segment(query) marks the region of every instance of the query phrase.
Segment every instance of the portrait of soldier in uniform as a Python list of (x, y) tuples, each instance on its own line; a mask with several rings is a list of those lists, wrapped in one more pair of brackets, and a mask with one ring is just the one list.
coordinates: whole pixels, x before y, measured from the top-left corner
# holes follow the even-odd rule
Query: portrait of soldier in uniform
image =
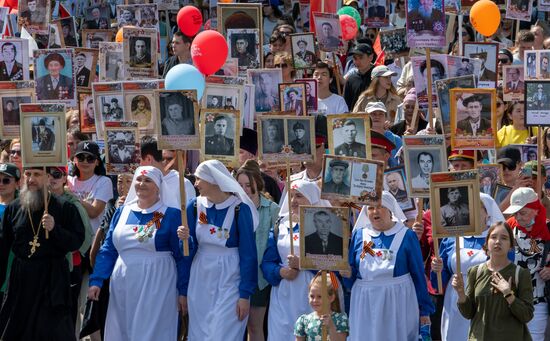
[[(333, 159), (329, 161), (329, 167), (324, 181), (322, 191), (328, 193), (333, 193), (343, 195), (350, 195), (350, 186), (346, 184), (346, 179), (349, 184), (350, 179), (350, 175), (348, 169), (350, 164), (346, 161)], [(330, 180), (326, 180), (330, 178)]]
[(224, 115), (217, 115), (213, 121), (213, 125), (214, 135), (208, 136), (205, 139), (205, 153), (209, 155), (234, 155), (234, 140), (226, 136), (228, 125), (230, 118)]
[(73, 80), (72, 78), (62, 74), (62, 70), (66, 67), (66, 60), (60, 53), (55, 52), (47, 55), (43, 60), (43, 64), (46, 69), (48, 74), (38, 78), (36, 81), (36, 94), (38, 100), (65, 100), (74, 99), (75, 94)]
[(347, 119), (339, 130), (344, 142), (337, 146), (334, 151), (335, 155), (366, 158), (366, 145), (362, 143), (356, 141), (357, 135), (357, 129), (356, 122), (351, 119)]

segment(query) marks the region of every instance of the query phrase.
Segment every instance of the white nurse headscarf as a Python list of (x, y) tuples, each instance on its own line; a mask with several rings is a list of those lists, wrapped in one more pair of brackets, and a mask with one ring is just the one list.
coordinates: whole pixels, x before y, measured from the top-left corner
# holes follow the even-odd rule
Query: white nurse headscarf
[(162, 187), (162, 179), (163, 175), (161, 171), (155, 167), (151, 166), (142, 166), (137, 168), (134, 174), (132, 182), (130, 187), (124, 204), (128, 205), (136, 203), (138, 199), (136, 191), (135, 186), (137, 182), (137, 178), (141, 175), (143, 175), (151, 179), (156, 185), (159, 188), (160, 200), (163, 204), (162, 196), (164, 191)]
[[(405, 215), (396, 200), (392, 194), (387, 191), (382, 192), (381, 206), (386, 208), (390, 210), (392, 214), (392, 221), (398, 222), (402, 223), (407, 220)], [(373, 227), (368, 217), (367, 212), (367, 205), (364, 205), (360, 213), (354, 226), (353, 230), (359, 229), (365, 227)]]
[(194, 175), (204, 181), (219, 186), (220, 190), (227, 193), (233, 193), (244, 203), (249, 206), (253, 219), (253, 229), (256, 230), (259, 220), (258, 210), (251, 200), (239, 184), (222, 163), (217, 160), (209, 160), (201, 163), (195, 171)]
[(487, 213), (487, 221), (486, 226), (482, 226), (482, 230), (483, 230), (481, 235), (475, 237), (486, 237), (487, 231), (488, 231), (488, 227), (496, 223), (500, 222), (504, 222), (506, 221), (498, 205), (493, 198), (489, 195), (484, 193), (480, 193), (480, 199), (484, 206)]

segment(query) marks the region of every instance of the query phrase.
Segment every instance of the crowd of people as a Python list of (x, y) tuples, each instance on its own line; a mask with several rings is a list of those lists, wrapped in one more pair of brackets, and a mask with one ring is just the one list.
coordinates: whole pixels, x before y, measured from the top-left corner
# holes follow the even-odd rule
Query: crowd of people
[[(543, 89), (525, 102), (505, 96), (506, 90), (525, 92), (528, 70), (523, 70), (525, 52), (548, 49), (550, 41), (545, 12), (533, 8), (531, 20), (512, 25), (505, 17), (495, 35), (484, 39), (498, 44), (493, 121), (474, 118), (488, 104), (476, 96), (465, 98), (459, 106), (470, 116), (453, 124), (474, 137), (494, 127), (495, 150), (452, 149), (447, 109), (424, 110), (426, 83), (419, 88), (412, 59), (383, 51), (404, 49), (404, 41), (381, 42), (377, 36), (386, 29), (406, 28), (406, 1), (389, 1), (389, 7), (357, 0), (343, 0), (342, 8), (350, 7), (360, 14), (361, 23), (353, 40), (341, 40), (330, 21), (323, 24), (312, 40), (304, 35), (293, 47), (291, 35), (313, 31), (306, 5), (289, 0), (262, 1), (263, 23), (261, 56), (256, 56), (245, 34), (236, 35), (234, 50), (239, 68), (236, 75), (214, 75), (232, 85), (246, 80), (240, 67), (259, 69), (252, 108), (261, 113), (290, 110), (299, 115), (315, 116), (314, 146), (304, 138), (305, 127), (300, 121), (287, 128), (266, 120), (263, 153), (277, 153), (286, 148), (282, 130), (295, 132), (286, 144), (298, 155), (311, 149), (315, 160), (286, 166), (258, 156), (259, 134), (255, 125), (243, 127), (238, 142), (225, 136), (229, 118), (220, 114), (212, 122), (223, 134), (202, 136), (190, 120), (180, 124), (183, 108), (180, 103), (166, 102), (169, 115), (157, 123), (163, 135), (200, 135), (207, 154), (239, 155), (237, 168), (215, 159), (203, 160), (199, 151), (161, 150), (158, 136), (141, 136), (136, 153), (126, 155), (110, 146), (110, 154), (97, 134), (81, 131), (95, 121), (93, 97), (66, 112), (66, 165), (35, 167), (25, 164), (23, 156), (36, 145), (40, 152), (57, 150), (62, 139), (44, 119), (32, 125), (32, 134), (0, 138), (0, 340), (7, 340), (166, 340), (321, 340), (324, 332), (330, 340), (545, 340), (549, 330), (550, 238), (550, 183), (547, 178), (550, 155), (550, 128), (527, 127), (524, 111), (543, 99)], [(431, 172), (475, 171), (486, 163), (501, 171), (479, 171), (480, 186), (478, 235), (434, 238), (433, 218), (440, 227), (470, 225), (472, 194), (460, 187), (446, 188), (436, 219), (428, 197), (414, 198), (413, 189), (429, 193)], [(145, 12), (136, 17), (126, 5), (117, 23), (115, 1), (77, 1), (76, 10), (60, 0), (51, 15), (88, 13), (74, 36), (63, 26), (64, 39), (36, 39), (36, 49), (78, 47), (84, 30), (117, 28), (144, 20)], [(349, 164), (336, 158), (324, 164), (323, 154), (376, 160), (386, 172), (379, 203), (366, 205), (326, 199), (321, 193), (350, 194)], [(194, 38), (179, 31), (175, 12), (159, 10), (159, 38), (169, 42), (156, 71), (163, 79), (177, 64), (193, 64), (191, 47)], [(492, 80), (486, 54), (479, 54), (480, 74), (474, 74), (472, 59), (461, 56), (463, 43), (485, 41), (468, 22), (467, 11), (461, 24), (447, 27), (447, 46), (438, 54), (464, 57), (462, 71), (481, 83)], [(337, 235), (325, 210), (313, 217), (318, 233), (301, 242), (301, 206), (328, 208), (350, 206), (346, 236)], [(328, 272), (301, 268), (300, 245), (311, 245), (314, 236), (320, 254), (344, 255), (345, 269)], [(146, 128), (155, 111), (148, 97), (140, 95), (128, 103), (104, 102), (110, 120), (121, 120), (131, 112)], [(1, 46), (0, 83), (22, 81), (24, 73), (15, 46), (7, 42)], [(413, 160), (405, 158), (406, 136), (440, 136), (445, 157), (421, 150)], [(368, 132), (354, 118), (341, 121), (342, 139), (336, 144), (327, 127), (326, 114), (368, 114)], [(1, 95), (0, 129), (20, 123), (18, 105), (26, 102)], [(83, 70), (87, 55), (76, 55), (78, 93), (86, 94), (99, 79), (92, 70)], [(274, 79), (268, 69), (280, 70), (281, 84), (307, 82), (302, 93), (288, 90), (288, 103), (273, 93)], [(419, 68), (421, 79), (446, 80), (445, 66), (433, 58), (429, 74), (425, 56)], [(45, 19), (35, 10), (40, 1), (28, 0), (21, 15), (22, 28)], [(125, 162), (140, 164), (131, 172), (107, 175), (107, 162)], [(205, 29), (220, 26), (215, 6), (202, 5)], [(212, 97), (207, 105), (234, 111), (234, 97)], [(63, 74), (42, 88), (51, 91), (74, 83)], [(44, 61), (46, 68), (57, 62), (61, 71), (67, 61), (58, 55)], [(509, 84), (503, 83), (504, 66), (519, 65), (509, 73)], [(386, 17), (389, 27), (369, 28), (365, 22), (383, 22)], [(137, 49), (130, 64), (152, 64), (141, 60)], [(35, 63), (31, 76), (44, 67)]]

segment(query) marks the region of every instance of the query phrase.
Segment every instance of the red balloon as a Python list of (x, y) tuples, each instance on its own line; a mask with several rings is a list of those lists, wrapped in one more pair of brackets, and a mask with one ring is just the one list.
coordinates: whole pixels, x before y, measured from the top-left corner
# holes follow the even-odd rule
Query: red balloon
[(191, 37), (198, 33), (202, 24), (203, 19), (201, 13), (199, 9), (193, 6), (188, 5), (180, 9), (177, 15), (177, 22), (181, 32), (190, 37)]
[(215, 73), (222, 67), (226, 60), (228, 55), (228, 46), (226, 40), (223, 35), (216, 31), (212, 30), (200, 32), (194, 39), (191, 46), (191, 54), (194, 66), (202, 73), (207, 76)]
[(12, 9), (18, 9), (18, 1), (16, 0), (5, 0), (4, 5)]
[(339, 15), (339, 19), (342, 31), (342, 39), (345, 40), (351, 40), (355, 38), (358, 30), (357, 23), (355, 19), (349, 15), (345, 14), (341, 15)]

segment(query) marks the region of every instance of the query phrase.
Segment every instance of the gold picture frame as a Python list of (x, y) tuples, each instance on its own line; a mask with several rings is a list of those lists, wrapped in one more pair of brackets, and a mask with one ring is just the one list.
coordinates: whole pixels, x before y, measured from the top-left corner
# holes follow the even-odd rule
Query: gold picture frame
[[(329, 149), (329, 154), (341, 156), (364, 158), (368, 159), (372, 158), (372, 149), (370, 141), (370, 116), (366, 113), (346, 113), (344, 114), (330, 114), (326, 115), (327, 119), (327, 129)], [(354, 134), (346, 131), (355, 125), (356, 134), (353, 136), (353, 142), (347, 143), (345, 133)]]
[[(241, 120), (239, 110), (209, 109), (201, 109), (200, 116), (201, 142), (201, 161), (212, 159), (219, 160), (227, 166), (236, 168), (240, 166), (239, 160), (240, 138)], [(217, 122), (225, 120), (225, 124), (219, 123), (217, 127)], [(225, 128), (219, 126), (224, 125)]]
[[(201, 150), (201, 143), (199, 125), (199, 107), (196, 90), (155, 90), (154, 94), (157, 117), (156, 133), (158, 138), (159, 149), (180, 150), (189, 150), (193, 149), (197, 150)], [(182, 108), (182, 117), (185, 121), (185, 114), (192, 108), (193, 112), (191, 113), (192, 123), (192, 127), (191, 134), (185, 134), (185, 122), (177, 123), (173, 123), (170, 114), (169, 107), (178, 103)]]

